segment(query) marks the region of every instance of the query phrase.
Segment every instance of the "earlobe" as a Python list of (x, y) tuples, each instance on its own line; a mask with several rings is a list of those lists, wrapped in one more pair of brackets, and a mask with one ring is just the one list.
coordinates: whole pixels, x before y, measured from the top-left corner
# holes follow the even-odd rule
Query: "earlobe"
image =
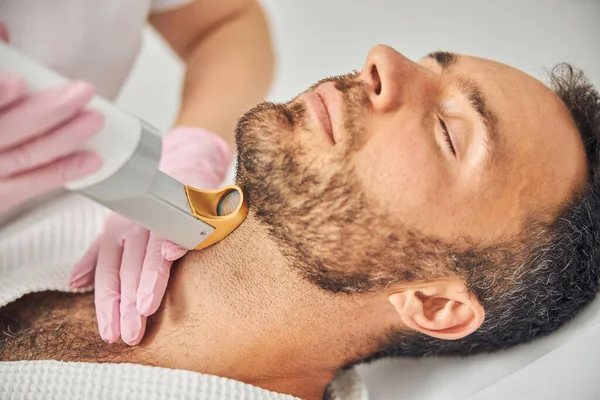
[(479, 328), (484, 321), (485, 313), (483, 308), (475, 296), (469, 293), (463, 282), (456, 278), (448, 278), (443, 280), (407, 287), (390, 295), (388, 299), (395, 309), (404, 324), (409, 328), (436, 338), (451, 340), (459, 339), (469, 335)]

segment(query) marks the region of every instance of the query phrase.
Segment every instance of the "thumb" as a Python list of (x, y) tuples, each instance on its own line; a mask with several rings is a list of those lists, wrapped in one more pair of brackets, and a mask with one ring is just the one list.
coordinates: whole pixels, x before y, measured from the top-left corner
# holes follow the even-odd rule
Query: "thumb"
[(188, 251), (187, 249), (180, 246), (172, 242), (167, 241), (162, 244), (161, 251), (162, 256), (167, 260), (173, 261), (177, 260), (185, 255)]

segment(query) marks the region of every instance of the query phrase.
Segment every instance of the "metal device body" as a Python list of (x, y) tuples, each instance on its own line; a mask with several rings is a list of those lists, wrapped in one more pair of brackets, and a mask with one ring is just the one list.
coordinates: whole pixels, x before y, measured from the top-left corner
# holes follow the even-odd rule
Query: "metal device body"
[[(233, 185), (220, 191), (201, 191), (184, 185), (158, 169), (161, 155), (162, 139), (156, 129), (121, 110), (113, 104), (99, 96), (95, 96), (88, 107), (100, 111), (105, 117), (104, 127), (83, 147), (98, 154), (104, 161), (102, 168), (97, 172), (66, 185), (66, 189), (78, 192), (175, 243), (190, 250), (202, 248), (223, 238), (240, 224), (248, 213), (245, 201), (241, 201), (234, 215), (219, 217), (216, 212), (215, 197), (224, 195), (231, 190), (242, 191)], [(31, 91), (35, 91), (59, 84), (69, 82), (66, 78), (27, 57), (8, 45), (0, 41), (0, 71), (16, 73), (25, 79)], [(214, 234), (218, 228), (220, 233)]]
[(165, 237), (181, 246), (191, 250), (197, 248), (214, 231), (214, 227), (193, 216), (187, 197), (184, 185), (162, 172), (158, 168), (161, 152), (161, 139), (149, 125), (141, 124), (142, 131), (138, 145), (132, 155), (118, 171), (105, 180), (77, 190), (91, 199)]

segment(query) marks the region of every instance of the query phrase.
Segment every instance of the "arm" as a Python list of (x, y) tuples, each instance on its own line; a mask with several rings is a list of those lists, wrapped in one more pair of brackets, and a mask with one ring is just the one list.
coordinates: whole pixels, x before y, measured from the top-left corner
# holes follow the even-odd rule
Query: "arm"
[(198, 0), (188, 5), (177, 9), (150, 15), (150, 23), (166, 40), (187, 65), (187, 71), (184, 83), (182, 106), (175, 125), (198, 126), (220, 134), (230, 145), (234, 145), (234, 131), (237, 120), (245, 110), (264, 100), (273, 76), (274, 58), (267, 23), (260, 6), (253, 0)]

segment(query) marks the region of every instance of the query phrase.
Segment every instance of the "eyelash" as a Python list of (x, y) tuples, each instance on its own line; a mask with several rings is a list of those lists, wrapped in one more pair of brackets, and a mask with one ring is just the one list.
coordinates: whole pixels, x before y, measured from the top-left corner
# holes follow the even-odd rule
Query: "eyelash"
[(447, 127), (445, 123), (442, 119), (438, 118), (439, 121), (446, 141), (453, 155), (456, 156), (456, 152), (453, 144), (448, 131)]

